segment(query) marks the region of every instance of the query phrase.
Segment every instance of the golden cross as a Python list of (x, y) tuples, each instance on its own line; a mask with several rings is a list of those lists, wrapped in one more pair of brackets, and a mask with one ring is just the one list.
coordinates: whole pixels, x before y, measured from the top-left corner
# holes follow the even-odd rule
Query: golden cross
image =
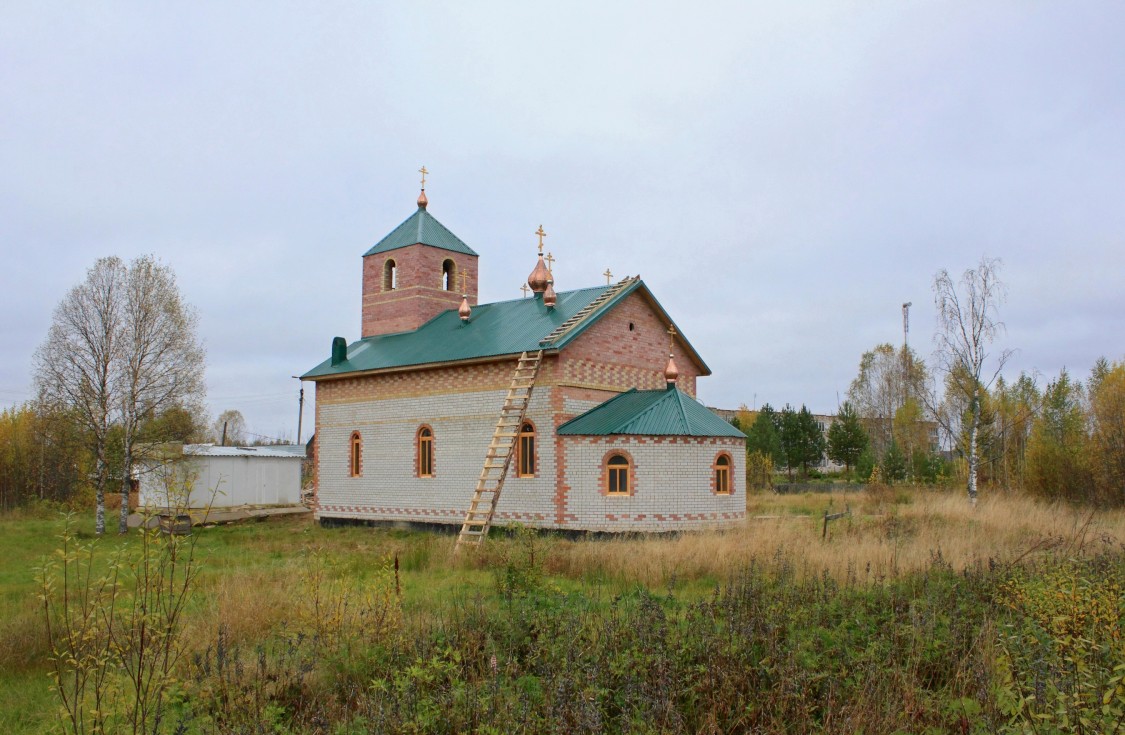
[(528, 291), (530, 290), (526, 282), (521, 285), (520, 289), (523, 293), (523, 297), (526, 298)]
[(425, 178), (428, 172), (424, 165), (418, 171), (422, 174), (421, 183), (421, 187), (424, 191), (425, 185)]
[(607, 284), (608, 286), (611, 282), (612, 278), (613, 277), (611, 272), (607, 267), (607, 270), (601, 275), (604, 275), (607, 279)]
[(676, 331), (674, 325), (670, 324), (668, 330), (670, 336), (669, 347), (669, 352), (671, 356), (674, 340), (676, 335)]
[(467, 281), (468, 273), (466, 268), (462, 268), (460, 272), (462, 283), (462, 290), (463, 296), (467, 296)]
[(548, 252), (545, 258), (548, 264), (548, 270), (553, 274), (553, 263), (556, 260), (550, 252)]
[(535, 234), (538, 235), (539, 240), (538, 244), (539, 254), (542, 255), (543, 253), (543, 238), (547, 236), (541, 224)]

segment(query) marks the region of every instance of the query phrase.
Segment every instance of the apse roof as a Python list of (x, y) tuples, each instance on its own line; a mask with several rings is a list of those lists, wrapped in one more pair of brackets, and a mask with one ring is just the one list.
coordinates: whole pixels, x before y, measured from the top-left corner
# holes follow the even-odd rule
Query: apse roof
[(640, 435), (661, 436), (744, 437), (743, 433), (673, 385), (665, 389), (641, 391), (634, 389), (618, 395), (583, 414), (561, 425), (556, 433), (560, 435)]

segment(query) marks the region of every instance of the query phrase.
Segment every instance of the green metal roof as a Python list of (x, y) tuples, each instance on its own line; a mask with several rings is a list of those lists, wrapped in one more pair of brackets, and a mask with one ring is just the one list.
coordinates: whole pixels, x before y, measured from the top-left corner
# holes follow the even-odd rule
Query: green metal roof
[[(534, 297), (474, 306), (470, 322), (462, 323), (455, 309), (444, 311), (414, 331), (372, 336), (348, 345), (345, 360), (334, 366), (328, 358), (301, 377), (311, 379), (345, 374), (518, 354), (527, 351), (560, 349), (578, 337), (622, 300), (637, 291), (647, 296), (662, 315), (666, 313), (639, 278), (587, 315), (582, 321), (551, 344), (543, 344), (542, 340), (612, 286), (600, 286), (558, 293), (555, 309), (547, 309), (540, 298)], [(709, 370), (680, 331), (678, 337), (689, 354), (697, 358), (703, 375), (709, 374)]]
[(422, 244), (454, 252), (477, 256), (475, 252), (429, 213), (425, 207), (419, 206), (418, 210), (366, 252), (364, 256), (374, 255), (417, 244)]
[[(541, 349), (540, 340), (610, 287), (603, 286), (559, 293), (554, 310), (547, 309), (540, 298), (527, 298), (474, 306), (469, 323), (462, 323), (456, 310), (446, 310), (414, 331), (372, 336), (348, 345), (346, 361), (334, 366), (327, 360), (308, 372), (304, 377), (316, 377), (347, 373), (512, 354)], [(567, 342), (581, 329), (567, 335)]]
[(596, 436), (615, 435), (688, 436), (714, 437), (725, 436), (744, 438), (744, 434), (674, 386), (665, 389), (640, 391), (634, 389), (616, 396), (585, 413), (561, 425), (556, 432), (560, 435), (592, 435)]

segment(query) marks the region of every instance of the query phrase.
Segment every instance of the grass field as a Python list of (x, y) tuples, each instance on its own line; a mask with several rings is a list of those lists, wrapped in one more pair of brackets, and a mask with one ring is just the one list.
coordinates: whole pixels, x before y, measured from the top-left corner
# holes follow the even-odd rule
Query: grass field
[[(1125, 514), (1046, 506), (1015, 494), (986, 495), (973, 509), (959, 493), (902, 489), (843, 495), (752, 496), (746, 525), (732, 530), (651, 537), (580, 539), (524, 533), (490, 539), (484, 553), (452, 557), (452, 535), (359, 527), (323, 529), (308, 520), (278, 520), (197, 530), (196, 557), (201, 567), (183, 624), (182, 698), (175, 711), (191, 732), (249, 732), (484, 731), (701, 731), (754, 726), (767, 733), (795, 727), (826, 732), (941, 730), (964, 721), (985, 733), (1032, 716), (1035, 704), (1011, 704), (1003, 693), (1020, 691), (1021, 654), (1012, 640), (1062, 640), (1063, 632), (1100, 637), (1083, 653), (1111, 687), (1113, 666), (1125, 663), (1120, 634)], [(0, 519), (0, 733), (46, 733), (59, 721), (47, 674), (48, 651), (34, 571), (57, 548), (62, 520), (24, 515)], [(218, 676), (218, 654), (257, 660), (260, 677), (241, 667), (239, 677)], [(1059, 610), (1038, 600), (1060, 593), (1072, 603), (1063, 611), (1088, 628), (1056, 631)], [(100, 563), (122, 545), (135, 552), (139, 535), (98, 541)], [(849, 508), (851, 516), (833, 522), (822, 540), (822, 515)], [(1039, 656), (1074, 654), (1073, 642)], [(78, 535), (88, 541), (90, 519), (81, 518)]]

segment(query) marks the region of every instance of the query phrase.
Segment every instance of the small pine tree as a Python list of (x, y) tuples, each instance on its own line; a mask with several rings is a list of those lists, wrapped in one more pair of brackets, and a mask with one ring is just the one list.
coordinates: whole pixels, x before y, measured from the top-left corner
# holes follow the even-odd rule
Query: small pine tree
[(835, 421), (830, 428), (828, 434), (828, 457), (836, 462), (845, 464), (846, 473), (850, 474), (851, 468), (857, 464), (862, 454), (869, 444), (868, 436), (863, 427), (862, 422), (853, 404), (849, 401), (845, 401), (841, 408)]
[(780, 416), (767, 402), (761, 409), (753, 422), (746, 430), (747, 438), (746, 442), (748, 455), (756, 452), (768, 457), (775, 468), (782, 464), (783, 458), (779, 428)]

